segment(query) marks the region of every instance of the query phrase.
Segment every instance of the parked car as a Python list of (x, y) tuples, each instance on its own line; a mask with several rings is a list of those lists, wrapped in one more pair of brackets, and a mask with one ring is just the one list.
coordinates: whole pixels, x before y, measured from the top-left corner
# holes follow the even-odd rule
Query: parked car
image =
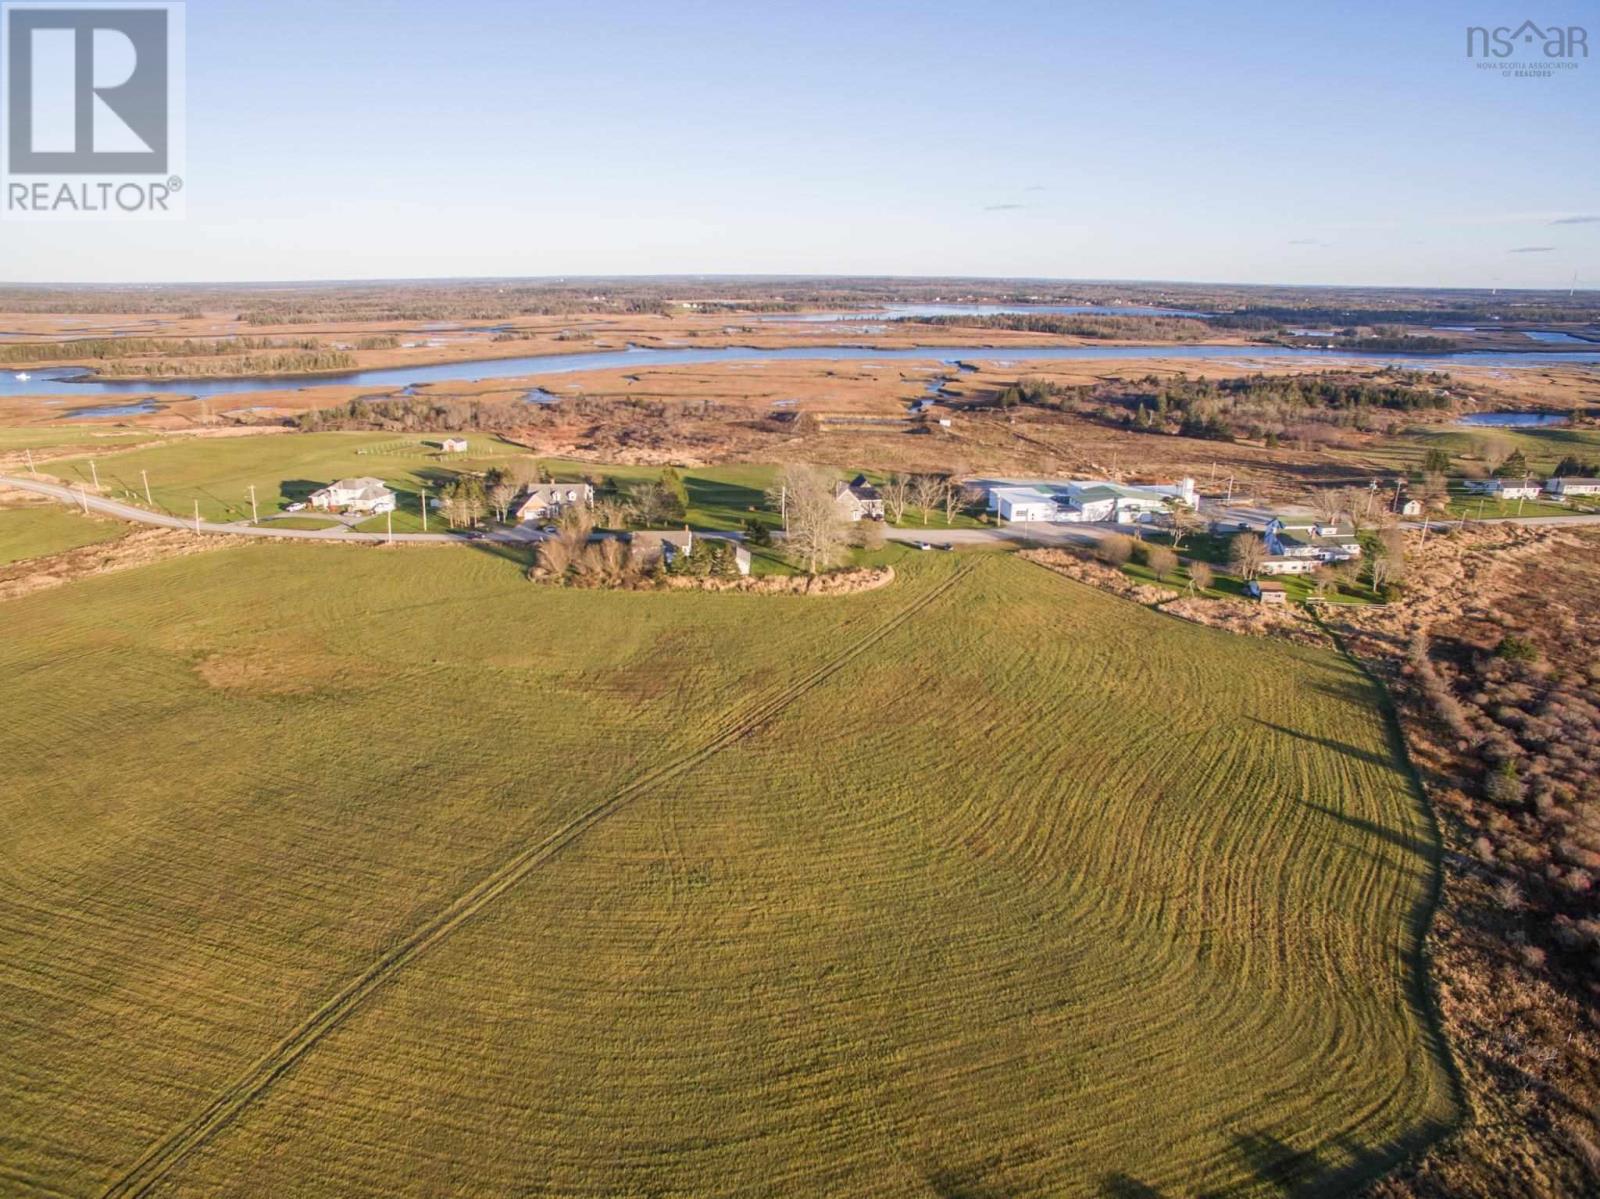
[(286, 506), (286, 511), (292, 513), (300, 512), (306, 509), (307, 505), (303, 502), (294, 502)]
[(543, 533), (553, 535), (559, 532), (558, 526), (552, 524), (543, 526), (541, 530)]
[(933, 548), (931, 544), (924, 541), (916, 542), (916, 548), (920, 551), (928, 551)]
[(955, 547), (953, 543), (945, 542), (947, 543), (940, 543), (937, 548), (942, 551), (953, 551)]

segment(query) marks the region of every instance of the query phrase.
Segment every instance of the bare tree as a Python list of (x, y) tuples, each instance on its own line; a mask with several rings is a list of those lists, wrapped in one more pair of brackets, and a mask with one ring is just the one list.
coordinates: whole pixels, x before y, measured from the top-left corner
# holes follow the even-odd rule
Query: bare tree
[(792, 465), (785, 468), (782, 478), (788, 513), (787, 547), (791, 555), (812, 575), (836, 561), (847, 541), (846, 523), (834, 495), (833, 477), (827, 472), (811, 466)]
[(597, 527), (618, 530), (623, 529), (627, 523), (629, 512), (627, 505), (615, 499), (598, 500), (591, 510)]
[(1339, 489), (1323, 488), (1313, 492), (1310, 498), (1310, 505), (1319, 522), (1326, 524), (1336, 524), (1344, 511), (1344, 495)]
[(1158, 581), (1163, 581), (1178, 568), (1178, 555), (1172, 550), (1164, 546), (1150, 545), (1146, 552), (1146, 562), (1152, 573)]
[(1504, 435), (1493, 434), (1478, 439), (1476, 446), (1479, 457), (1490, 475), (1496, 472), (1511, 456), (1515, 449), (1514, 443)]
[(1439, 472), (1431, 472), (1424, 475), (1420, 491), (1420, 496), (1426, 508), (1432, 511), (1441, 511), (1448, 507), (1449, 497), (1447, 476)]
[(1215, 580), (1215, 574), (1211, 566), (1203, 562), (1195, 561), (1189, 565), (1189, 584), (1191, 592), (1210, 590)]
[(939, 504), (944, 488), (944, 480), (938, 475), (922, 474), (914, 477), (911, 486), (912, 505), (918, 509), (923, 527), (927, 525), (932, 509)]
[(1125, 534), (1113, 533), (1102, 539), (1097, 550), (1098, 557), (1109, 566), (1119, 567), (1131, 560), (1134, 546), (1133, 539)]
[(1181, 549), (1185, 538), (1201, 531), (1205, 526), (1205, 521), (1195, 510), (1180, 500), (1170, 498), (1167, 502), (1167, 512), (1172, 538), (1172, 546), (1174, 550)]
[(1373, 591), (1382, 592), (1388, 585), (1403, 582), (1407, 568), (1404, 535), (1398, 527), (1390, 525), (1383, 530), (1373, 551), (1366, 559), (1366, 567)]
[(1260, 535), (1251, 533), (1241, 533), (1231, 540), (1229, 552), (1229, 565), (1231, 570), (1242, 579), (1250, 580), (1256, 578), (1260, 571), (1267, 555), (1264, 539)]
[(905, 512), (910, 501), (911, 489), (911, 481), (905, 476), (896, 472), (879, 490), (884, 502), (887, 519), (893, 524), (899, 524), (904, 520)]
[(965, 494), (965, 489), (954, 475), (944, 477), (942, 484), (942, 499), (946, 524), (952, 524), (957, 513), (961, 509)]
[(487, 490), (487, 498), (490, 505), (495, 510), (497, 520), (503, 523), (507, 520), (509, 510), (519, 490), (509, 477), (501, 476)]
[(550, 537), (540, 543), (538, 547), (538, 566), (541, 573), (557, 579), (564, 580), (572, 563), (570, 547), (562, 538)]
[(882, 549), (886, 539), (882, 524), (873, 520), (864, 520), (855, 524), (851, 539), (856, 547), (869, 552)]

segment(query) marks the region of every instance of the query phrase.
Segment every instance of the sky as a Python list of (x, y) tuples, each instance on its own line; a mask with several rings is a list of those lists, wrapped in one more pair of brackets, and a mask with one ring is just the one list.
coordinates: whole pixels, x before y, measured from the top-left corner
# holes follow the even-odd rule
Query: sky
[(1585, 27), (1600, 52), (1600, 4), (1431, 3), (1103, 3), (652, 0), (391, 0), (192, 0), (187, 6), (187, 219), (170, 223), (0, 223), (0, 283), (211, 281), (628, 274), (873, 274), (1531, 288), (1600, 287), (1600, 56), (1554, 78), (1514, 78), (1476, 68), (1466, 55), (1466, 25), (1520, 25), (1524, 18)]

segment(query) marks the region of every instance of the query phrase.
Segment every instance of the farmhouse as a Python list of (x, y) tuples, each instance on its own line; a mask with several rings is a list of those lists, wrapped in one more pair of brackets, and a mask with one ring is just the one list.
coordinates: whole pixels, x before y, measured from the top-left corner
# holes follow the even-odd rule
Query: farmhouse
[(545, 519), (557, 516), (567, 507), (592, 505), (594, 498), (594, 488), (588, 483), (549, 483), (531, 485), (517, 503), (514, 510), (517, 521)]
[(442, 443), (442, 450), (446, 453), (465, 453), (468, 448), (468, 443), (466, 439), (452, 438), (445, 438)]
[(1494, 478), (1479, 480), (1466, 480), (1465, 487), (1468, 492), (1502, 500), (1536, 499), (1540, 495), (1541, 486), (1530, 479), (1514, 480)]
[(379, 479), (369, 476), (343, 479), (311, 493), (307, 500), (312, 507), (325, 510), (348, 510), (358, 512), (383, 513), (395, 511), (396, 495)]
[(1565, 498), (1573, 496), (1600, 496), (1600, 479), (1590, 478), (1561, 477), (1550, 479), (1546, 485), (1546, 490), (1553, 495)]
[[(1321, 563), (1346, 561), (1361, 556), (1362, 549), (1351, 525), (1320, 521), (1314, 518), (1274, 517), (1266, 525), (1265, 542), (1269, 558), (1310, 561), (1313, 568)], [(1301, 573), (1305, 572), (1278, 571), (1277, 573)]]
[(885, 512), (883, 499), (879, 491), (867, 481), (864, 475), (859, 475), (849, 483), (839, 482), (835, 489), (835, 501), (840, 507), (846, 519), (853, 522), (864, 520), (883, 520)]

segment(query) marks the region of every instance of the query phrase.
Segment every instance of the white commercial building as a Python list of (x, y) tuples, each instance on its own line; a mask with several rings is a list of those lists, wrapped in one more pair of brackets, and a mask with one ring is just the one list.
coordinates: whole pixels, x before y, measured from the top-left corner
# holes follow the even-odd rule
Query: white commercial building
[(1198, 510), (1200, 503), (1193, 478), (1168, 485), (1127, 485), (1097, 480), (1047, 481), (1014, 484), (998, 483), (989, 487), (988, 508), (1006, 520), (1064, 523), (1144, 523), (1170, 511), (1175, 503)]
[(1545, 487), (1551, 494), (1563, 497), (1578, 496), (1600, 496), (1600, 479), (1586, 478), (1563, 477), (1550, 479)]

